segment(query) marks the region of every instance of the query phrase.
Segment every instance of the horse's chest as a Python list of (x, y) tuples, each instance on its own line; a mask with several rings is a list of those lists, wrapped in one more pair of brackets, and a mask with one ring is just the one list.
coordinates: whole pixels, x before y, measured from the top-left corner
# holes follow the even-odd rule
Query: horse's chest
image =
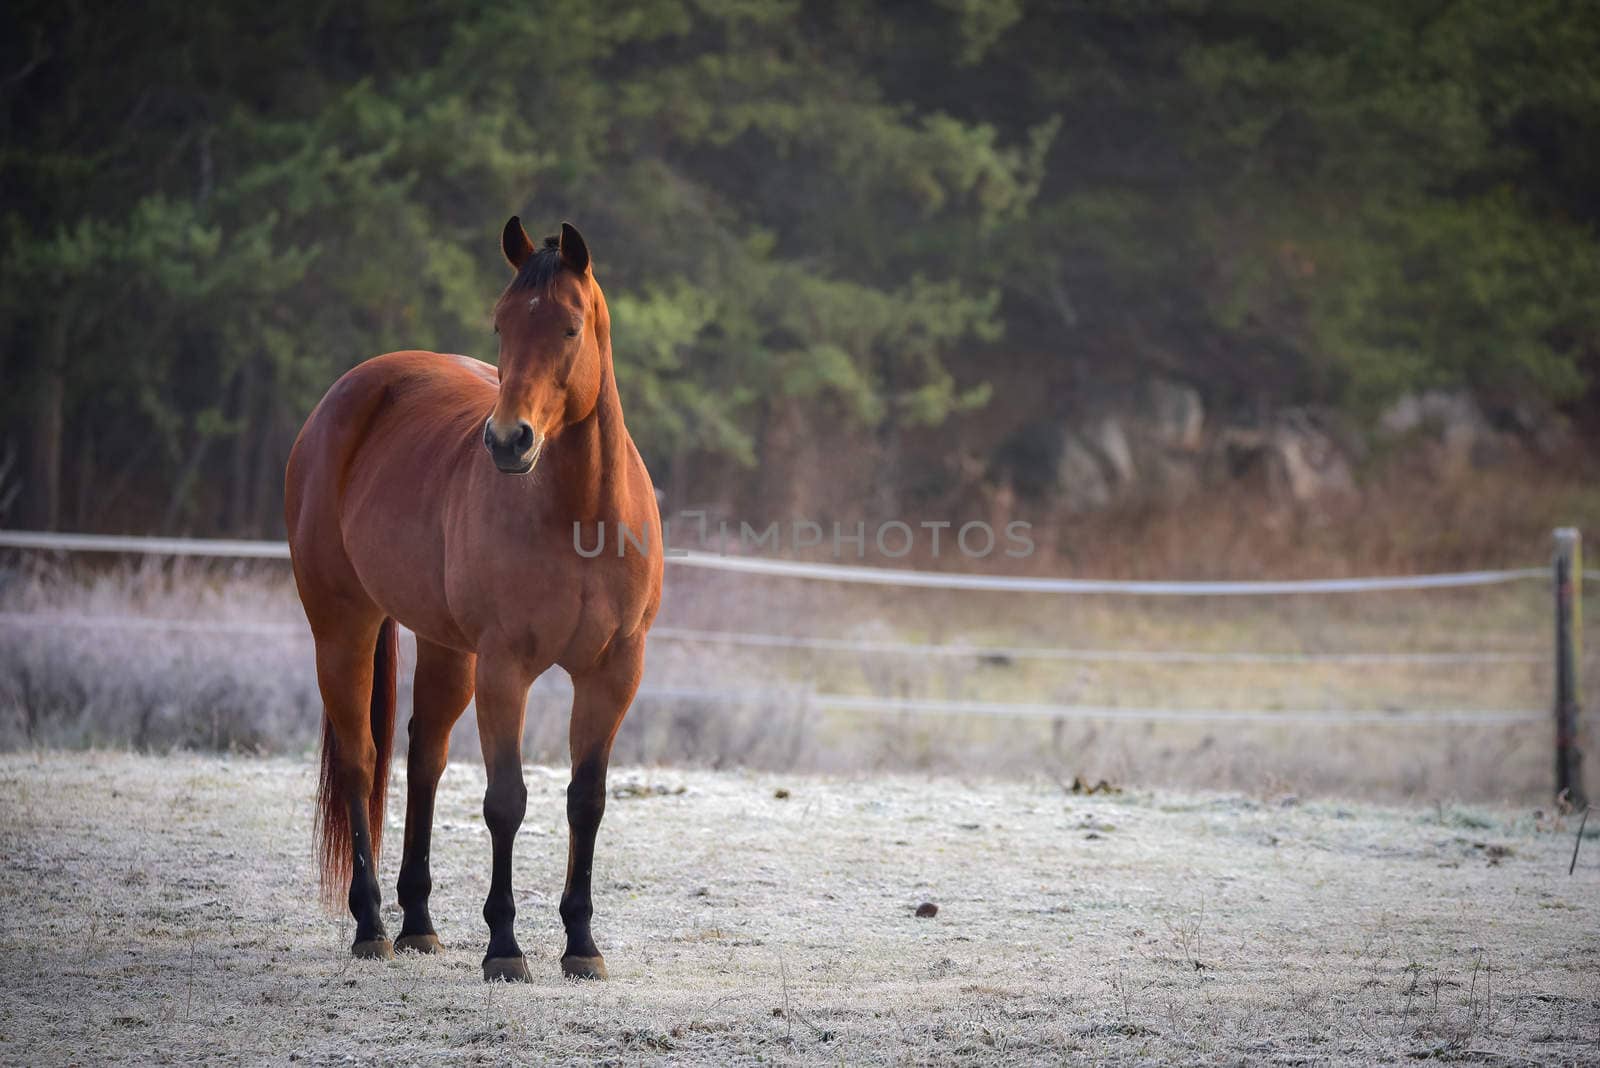
[(638, 629), (648, 608), (643, 588), (631, 569), (618, 562), (591, 561), (580, 580), (579, 607), (576, 624), (562, 660), (564, 666), (575, 668), (598, 661), (608, 646), (620, 635), (631, 634)]
[(529, 554), (512, 567), (498, 565), (459, 572), (452, 584), (452, 600), (467, 608), (462, 624), (479, 649), (503, 646), (521, 650), (541, 660), (559, 661), (563, 666), (576, 667), (596, 661), (618, 634), (636, 630), (646, 608), (638, 594), (638, 586), (623, 561), (587, 560)]

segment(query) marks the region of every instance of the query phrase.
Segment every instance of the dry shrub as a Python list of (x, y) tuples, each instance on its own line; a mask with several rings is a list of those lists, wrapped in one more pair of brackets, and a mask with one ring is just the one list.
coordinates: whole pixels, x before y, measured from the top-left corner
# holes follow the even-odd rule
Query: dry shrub
[(1553, 528), (1569, 525), (1600, 532), (1600, 485), (1590, 473), (1527, 457), (1484, 470), (1443, 476), (1417, 457), (1400, 456), (1372, 463), (1355, 498), (1314, 506), (1272, 505), (1245, 485), (1209, 491), (1171, 508), (1127, 511), (1066, 521), (1057, 535), (1053, 554), (1040, 554), (1039, 569), (1084, 576), (1159, 579), (1281, 579), (1460, 570), (1537, 565), (1548, 558)]

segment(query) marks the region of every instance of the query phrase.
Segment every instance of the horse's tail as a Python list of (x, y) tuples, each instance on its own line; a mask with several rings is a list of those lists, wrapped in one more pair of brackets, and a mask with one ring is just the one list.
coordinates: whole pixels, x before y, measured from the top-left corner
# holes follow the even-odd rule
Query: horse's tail
[[(353, 866), (350, 818), (338, 781), (340, 742), (326, 713), (322, 725), (322, 745), (316, 823), (322, 899), (331, 908), (341, 908), (349, 888)], [(373, 677), (369, 714), (370, 736), (376, 751), (376, 762), (367, 808), (372, 857), (376, 865), (380, 851), (397, 705), (398, 639), (396, 620), (387, 617), (380, 626), (374, 652)]]

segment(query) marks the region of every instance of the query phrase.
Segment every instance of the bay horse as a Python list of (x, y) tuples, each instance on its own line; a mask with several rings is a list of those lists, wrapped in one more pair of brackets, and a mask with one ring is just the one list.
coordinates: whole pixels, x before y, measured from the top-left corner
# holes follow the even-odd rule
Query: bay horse
[[(614, 378), (609, 313), (582, 235), (568, 223), (538, 248), (514, 216), (504, 227), (500, 246), (515, 275), (493, 307), (499, 368), (466, 357), (422, 351), (396, 351), (364, 361), (337, 380), (308, 418), (291, 451), (286, 473), (286, 521), (295, 581), (310, 625), (324, 710), (318, 815), (323, 896), (333, 903), (347, 882), (356, 957), (388, 959), (396, 949), (437, 953), (441, 944), (430, 917), (430, 841), (436, 786), (446, 764), (450, 732), (473, 696), (488, 783), (482, 811), (492, 839), (492, 876), (483, 914), (489, 929), (484, 978), (527, 981), (531, 974), (514, 932), (513, 843), (527, 806), (521, 754), (526, 696), (533, 681), (554, 664), (570, 673), (574, 694), (570, 725), (569, 853), (559, 910), (567, 935), (561, 970), (568, 977), (604, 979), (606, 965), (591, 936), (591, 874), (612, 743), (641, 679), (647, 631), (659, 609), (664, 555), (653, 483), (626, 428)], [(417, 635), (414, 704), (409, 730), (406, 820), (397, 895), (404, 917), (398, 939), (391, 944), (381, 919), (377, 868), (396, 711), (397, 621)], [(577, 529), (623, 525), (646, 533), (645, 548), (585, 558), (575, 551)]]

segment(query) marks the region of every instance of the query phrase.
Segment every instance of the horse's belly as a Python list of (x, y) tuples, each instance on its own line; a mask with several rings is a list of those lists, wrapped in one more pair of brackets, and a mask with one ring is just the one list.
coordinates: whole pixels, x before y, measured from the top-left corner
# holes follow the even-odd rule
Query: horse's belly
[(471, 650), (451, 612), (446, 581), (447, 530), (460, 467), (475, 458), (476, 410), (451, 414), (453, 394), (423, 381), (398, 393), (368, 432), (350, 468), (339, 514), (340, 532), (348, 556), (365, 592), (383, 611), (427, 640), (450, 647)]
[(362, 534), (347, 540), (347, 550), (364, 590), (382, 610), (421, 637), (438, 644), (467, 651), (472, 649), (450, 614), (443, 579), (442, 554), (431, 553), (426, 532), (410, 532), (421, 536), (409, 537), (400, 531), (390, 542), (379, 532), (372, 545)]

